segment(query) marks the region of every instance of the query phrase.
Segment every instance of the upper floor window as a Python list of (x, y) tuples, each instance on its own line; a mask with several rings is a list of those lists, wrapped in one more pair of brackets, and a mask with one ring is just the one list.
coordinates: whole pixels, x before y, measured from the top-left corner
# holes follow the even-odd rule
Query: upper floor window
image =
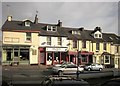
[(73, 48), (77, 48), (77, 41), (75, 40), (73, 40)]
[(51, 37), (47, 37), (47, 45), (51, 45)]
[(100, 46), (99, 43), (96, 43), (96, 50), (99, 50)]
[(80, 35), (80, 31), (74, 31), (73, 29), (72, 34), (76, 34)]
[(82, 48), (86, 48), (86, 41), (82, 41)]
[(32, 37), (30, 32), (26, 32), (26, 41), (31, 41)]
[(107, 45), (106, 44), (105, 42), (103, 45), (104, 50), (106, 50)]
[(30, 22), (29, 21), (25, 21), (25, 26), (29, 27), (30, 26)]
[(51, 31), (56, 32), (57, 30), (57, 26), (47, 26), (47, 31)]
[(62, 38), (60, 37), (58, 37), (58, 45), (62, 45)]

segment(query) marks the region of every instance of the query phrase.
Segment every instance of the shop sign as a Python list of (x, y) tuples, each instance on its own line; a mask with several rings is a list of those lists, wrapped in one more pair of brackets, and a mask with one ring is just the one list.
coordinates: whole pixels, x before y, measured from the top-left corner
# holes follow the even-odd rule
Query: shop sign
[(67, 48), (46, 48), (46, 51), (67, 51)]

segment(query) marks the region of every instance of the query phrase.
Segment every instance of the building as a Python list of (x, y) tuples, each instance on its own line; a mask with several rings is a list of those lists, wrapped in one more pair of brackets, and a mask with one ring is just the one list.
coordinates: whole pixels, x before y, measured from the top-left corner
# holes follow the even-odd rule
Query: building
[(90, 63), (98, 63), (103, 64), (107, 67), (111, 67), (120, 68), (120, 37), (115, 34), (111, 33), (103, 33), (101, 28), (96, 26), (94, 30), (87, 30), (83, 27), (79, 28), (64, 27), (63, 28), (62, 23), (59, 19), (57, 24), (52, 24), (38, 23), (38, 18), (36, 14), (34, 22), (30, 20), (18, 21), (12, 20), (12, 17), (9, 16), (7, 20), (2, 27), (3, 38), (2, 57), (2, 63), (5, 64), (9, 64), (15, 60), (19, 60), (19, 64), (38, 64), (53, 65), (57, 63), (62, 63), (63, 61), (72, 62), (76, 64), (78, 63), (82, 65)]
[(2, 62), (3, 66), (5, 63), (5, 65), (10, 64), (14, 61), (18, 61), (20, 65), (21, 64), (38, 64), (38, 44), (39, 44), (38, 42), (39, 38), (38, 36), (39, 32), (39, 28), (36, 26), (38, 26), (37, 21), (38, 19), (36, 14), (35, 21), (36, 22), (33, 22), (29, 20), (18, 21), (12, 20), (12, 18), (10, 15), (2, 27), (3, 40), (2, 55)]

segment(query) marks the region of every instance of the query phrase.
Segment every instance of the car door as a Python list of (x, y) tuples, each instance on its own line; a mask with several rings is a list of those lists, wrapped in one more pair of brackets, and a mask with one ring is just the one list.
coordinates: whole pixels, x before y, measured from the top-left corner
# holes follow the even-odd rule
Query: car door
[(66, 74), (76, 73), (77, 69), (78, 68), (74, 65), (67, 65), (67, 66), (64, 71), (65, 75)]
[(91, 67), (92, 70), (96, 70), (96, 64), (92, 64)]

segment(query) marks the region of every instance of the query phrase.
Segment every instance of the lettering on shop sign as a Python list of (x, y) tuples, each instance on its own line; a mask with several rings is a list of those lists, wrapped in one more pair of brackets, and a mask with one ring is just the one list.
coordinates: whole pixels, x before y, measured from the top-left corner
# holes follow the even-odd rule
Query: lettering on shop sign
[(66, 48), (46, 48), (46, 51), (66, 51)]

